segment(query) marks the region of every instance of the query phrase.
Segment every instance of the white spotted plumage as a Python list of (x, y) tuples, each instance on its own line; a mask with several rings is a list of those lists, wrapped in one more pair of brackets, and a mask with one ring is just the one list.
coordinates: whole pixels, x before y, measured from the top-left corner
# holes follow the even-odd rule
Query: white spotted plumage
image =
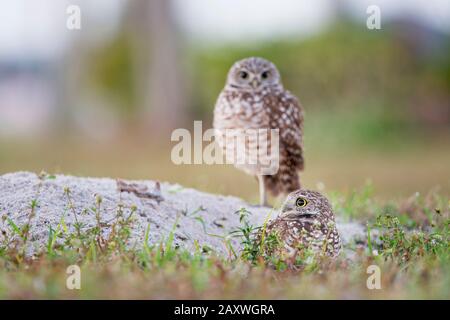
[[(288, 258), (293, 256), (301, 250), (308, 249), (320, 254), (332, 257), (336, 257), (339, 253), (341, 249), (341, 240), (336, 226), (334, 214), (329, 201), (322, 195), (319, 192), (307, 190), (298, 190), (289, 194), (281, 209), (280, 215), (274, 219), (268, 222), (265, 231), (266, 234), (276, 234), (281, 241), (281, 247), (276, 250), (275, 254)], [(307, 203), (303, 206), (299, 207), (297, 204), (298, 198)]]

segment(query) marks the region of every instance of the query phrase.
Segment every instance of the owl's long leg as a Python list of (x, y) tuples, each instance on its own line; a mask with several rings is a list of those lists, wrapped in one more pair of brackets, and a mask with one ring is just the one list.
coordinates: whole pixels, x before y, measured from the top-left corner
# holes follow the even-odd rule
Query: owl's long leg
[(267, 200), (267, 196), (264, 181), (264, 176), (262, 175), (258, 175), (259, 190), (260, 200), (260, 205), (263, 206), (268, 206)]

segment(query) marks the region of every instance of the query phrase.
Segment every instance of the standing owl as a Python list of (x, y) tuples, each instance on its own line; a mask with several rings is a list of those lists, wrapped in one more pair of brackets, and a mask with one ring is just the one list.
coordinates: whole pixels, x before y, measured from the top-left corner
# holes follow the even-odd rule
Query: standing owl
[(316, 253), (320, 253), (326, 256), (334, 257), (339, 254), (341, 247), (341, 242), (340, 237), (336, 228), (335, 218), (329, 201), (322, 195), (319, 192), (307, 190), (299, 190), (289, 194), (282, 207), (280, 215), (273, 220), (268, 222), (265, 231), (266, 235), (275, 234), (281, 243), (277, 253), (287, 257), (293, 257), (299, 250), (306, 249), (310, 249)]
[[(236, 167), (249, 174), (257, 177), (259, 185), (260, 204), (267, 206), (267, 191), (276, 196), (281, 193), (286, 194), (300, 188), (298, 171), (304, 168), (302, 136), (303, 132), (303, 109), (295, 96), (285, 89), (282, 84), (279, 72), (273, 63), (262, 58), (252, 57), (237, 61), (229, 71), (225, 87), (220, 94), (215, 106), (213, 124), (215, 131), (215, 138), (226, 158), (243, 156), (247, 159), (251, 159), (256, 154), (261, 161), (256, 164), (250, 161), (244, 163), (237, 161), (233, 162)], [(275, 160), (272, 152), (265, 152), (269, 149), (274, 147), (270, 135), (270, 129), (278, 129), (278, 145), (279, 151), (277, 155), (278, 167), (276, 173), (267, 174), (261, 163), (265, 163)], [(267, 133), (266, 139), (261, 140), (261, 136), (250, 136), (242, 132), (248, 129), (259, 132), (265, 128)], [(237, 135), (242, 134), (246, 135), (243, 141), (225, 134), (231, 130), (237, 131)], [(241, 149), (237, 141), (241, 141), (245, 148)], [(239, 150), (244, 150), (244, 154), (239, 154)], [(262, 149), (262, 143), (267, 147)]]

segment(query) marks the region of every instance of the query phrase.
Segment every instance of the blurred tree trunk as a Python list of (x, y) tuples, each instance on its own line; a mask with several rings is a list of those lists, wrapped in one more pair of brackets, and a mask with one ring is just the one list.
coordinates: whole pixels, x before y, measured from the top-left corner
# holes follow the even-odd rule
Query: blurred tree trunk
[(134, 0), (130, 2), (127, 20), (134, 53), (134, 62), (136, 78), (138, 108), (139, 112), (138, 116), (141, 124), (146, 131), (166, 133), (184, 124), (186, 120), (186, 99), (183, 73), (181, 66), (182, 60), (181, 44), (178, 38), (171, 8), (171, 1), (165, 0)]
[(74, 119), (83, 95), (83, 76), (86, 72), (86, 65), (88, 65), (87, 56), (88, 47), (87, 46), (87, 34), (79, 32), (71, 34), (72, 40), (64, 54), (59, 58), (55, 64), (56, 71), (53, 73), (55, 74), (54, 81), (56, 89), (58, 107), (55, 116), (55, 121), (57, 133), (56, 137), (63, 138), (73, 133), (75, 128)]

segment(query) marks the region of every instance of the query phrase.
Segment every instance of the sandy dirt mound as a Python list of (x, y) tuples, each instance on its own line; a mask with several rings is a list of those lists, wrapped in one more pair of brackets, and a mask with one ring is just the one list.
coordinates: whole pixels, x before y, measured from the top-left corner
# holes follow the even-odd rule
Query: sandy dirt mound
[[(63, 217), (67, 226), (72, 230), (75, 220), (74, 213), (86, 229), (96, 226), (95, 212), (91, 209), (97, 207), (97, 199), (101, 197), (100, 217), (105, 226), (105, 233), (109, 233), (107, 224), (115, 219), (119, 207), (123, 206), (124, 216), (133, 212), (134, 220), (132, 232), (132, 242), (139, 246), (143, 243), (146, 228), (150, 224), (149, 243), (154, 244), (164, 239), (174, 230), (174, 244), (193, 251), (195, 239), (201, 245), (206, 245), (222, 254), (226, 252), (223, 236), (240, 226), (238, 209), (244, 208), (252, 213), (248, 218), (253, 225), (261, 225), (270, 213), (272, 218), (279, 214), (276, 210), (251, 205), (236, 197), (209, 194), (177, 185), (161, 183), (159, 189), (156, 181), (119, 181), (108, 178), (89, 178), (60, 175), (52, 176), (47, 175), (43, 176), (28, 172), (16, 172), (0, 176), (0, 216), (7, 217), (20, 226), (27, 223), (33, 201), (36, 200), (35, 215), (31, 220), (29, 252), (35, 252), (46, 245), (50, 226), (55, 229)], [(345, 243), (364, 236), (364, 228), (356, 223), (340, 223), (338, 218), (338, 228)], [(6, 218), (0, 220), (0, 228), (5, 231), (8, 227)], [(233, 239), (232, 243), (235, 248), (239, 248), (239, 239)], [(69, 206), (73, 203), (73, 209)]]

